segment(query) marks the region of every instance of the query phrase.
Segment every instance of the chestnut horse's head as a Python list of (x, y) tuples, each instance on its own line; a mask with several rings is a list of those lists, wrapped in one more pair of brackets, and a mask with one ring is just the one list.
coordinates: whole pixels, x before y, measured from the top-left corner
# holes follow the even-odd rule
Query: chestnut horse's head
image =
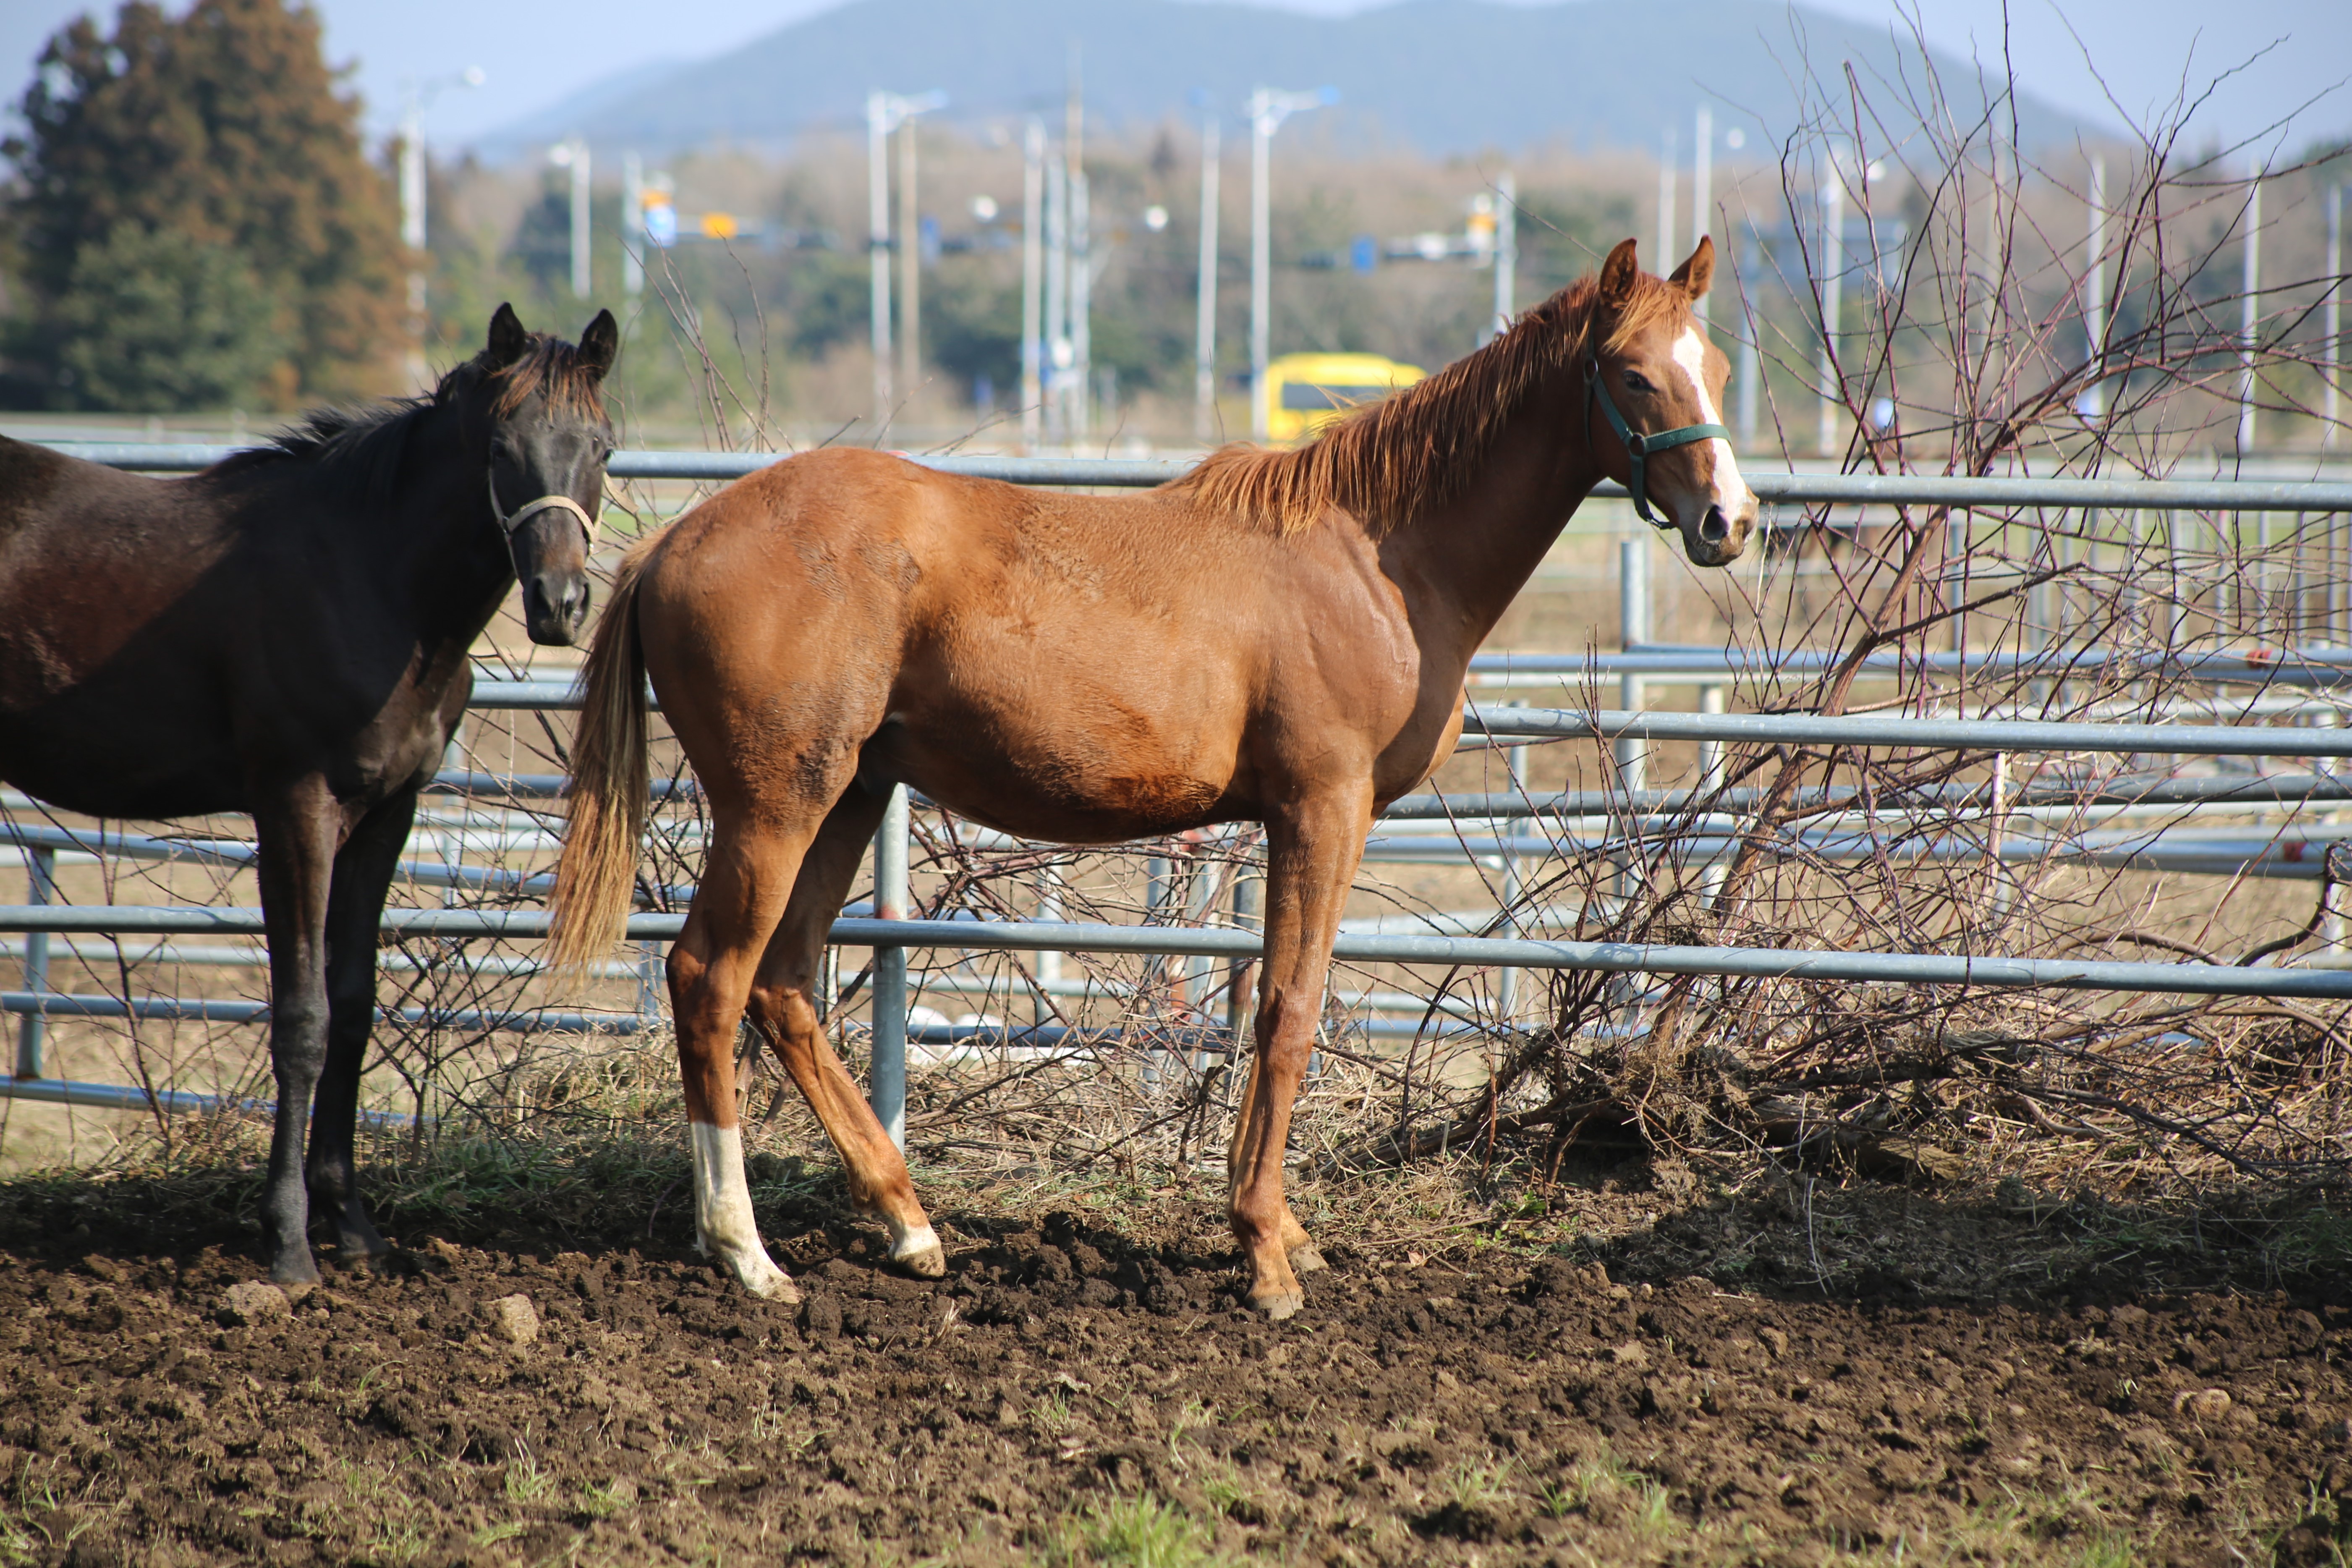
[(1612, 250), (1597, 279), (1580, 407), (1584, 431), (1603, 472), (1627, 485), (1644, 521), (1680, 531), (1688, 559), (1700, 565), (1723, 566), (1741, 556), (1758, 516), (1759, 501), (1743, 481), (1719, 409), (1729, 366), (1687, 308), (1709, 288), (1714, 262), (1711, 240), (1703, 237), (1690, 257), (1664, 281), (1641, 274), (1630, 237)]
[(604, 465), (613, 448), (613, 432), (604, 412), (600, 387), (617, 353), (617, 326), (610, 311), (600, 311), (574, 346), (525, 330), (510, 306), (502, 303), (490, 322), (487, 345), (476, 361), (490, 400), (486, 480), (491, 519), (499, 530), (522, 591), (527, 630), (534, 643), (569, 647), (581, 636), (590, 609), (589, 552), (604, 487)]

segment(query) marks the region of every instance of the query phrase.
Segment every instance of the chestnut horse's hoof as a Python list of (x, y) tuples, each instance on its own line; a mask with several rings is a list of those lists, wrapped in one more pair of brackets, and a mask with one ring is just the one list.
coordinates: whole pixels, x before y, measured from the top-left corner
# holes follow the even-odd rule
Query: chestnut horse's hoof
[(772, 1269), (768, 1276), (757, 1280), (744, 1280), (745, 1287), (751, 1294), (764, 1300), (788, 1305), (798, 1304), (802, 1298), (796, 1285), (790, 1276), (780, 1269)]
[(1249, 1299), (1252, 1306), (1272, 1321), (1281, 1321), (1297, 1314), (1305, 1307), (1304, 1290), (1294, 1285), (1287, 1289), (1266, 1291), (1253, 1289)]
[(895, 1242), (889, 1256), (891, 1262), (908, 1275), (921, 1279), (938, 1279), (945, 1276), (946, 1267), (943, 1248), (931, 1226), (926, 1224)]
[(1304, 1274), (1324, 1270), (1329, 1267), (1323, 1256), (1312, 1243), (1308, 1242), (1289, 1252), (1286, 1258), (1295, 1274)]

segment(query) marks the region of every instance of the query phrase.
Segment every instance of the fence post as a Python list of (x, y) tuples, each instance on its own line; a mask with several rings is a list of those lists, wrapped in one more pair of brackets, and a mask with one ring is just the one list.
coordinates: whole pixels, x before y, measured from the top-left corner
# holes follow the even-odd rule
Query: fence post
[[(44, 1077), (45, 1017), (38, 1010), (26, 1014), (21, 1022), (14, 1077), (23, 1080)], [(28, 903), (41, 906), (55, 901), (56, 850), (37, 847), (27, 850)], [(26, 990), (37, 997), (48, 991), (49, 937), (47, 932), (27, 933), (23, 979)]]
[[(1650, 640), (1649, 612), (1648, 542), (1639, 537), (1620, 541), (1621, 647), (1628, 652)], [(1621, 786), (1625, 793), (1630, 825), (1633, 794), (1645, 787), (1646, 742), (1627, 734), (1614, 742), (1614, 753)], [(1637, 675), (1624, 674), (1620, 677), (1620, 707), (1636, 711), (1645, 705), (1643, 681)], [(1628, 906), (1638, 893), (1633, 856), (1621, 858), (1615, 879), (1619, 899)]]
[[(1255, 960), (1236, 955), (1228, 963), (1226, 1021), (1228, 1035), (1226, 1052), (1229, 1060), (1237, 1055), (1243, 1029), (1252, 1017), (1251, 995)], [(1259, 878), (1245, 859), (1236, 859), (1233, 889), (1233, 921), (1234, 928), (1247, 931), (1258, 929)]]
[[(1620, 561), (1621, 616), (1621, 648), (1630, 651), (1650, 640), (1649, 606), (1648, 541), (1639, 538), (1621, 540)], [(1624, 790), (1631, 792), (1644, 787), (1645, 742), (1627, 735), (1615, 742), (1617, 764)], [(1637, 710), (1644, 705), (1643, 682), (1638, 675), (1621, 675), (1620, 707), (1629, 710)]]
[[(906, 948), (892, 946), (874, 949), (871, 1008), (873, 1041), (869, 1096), (874, 1113), (894, 1142), (903, 1152), (905, 1142), (908, 995), (908, 963)], [(877, 919), (905, 920), (909, 915), (908, 865), (909, 803), (905, 786), (895, 785), (875, 841)]]
[[(1515, 938), (1524, 934), (1518, 904), (1524, 888), (1520, 856), (1507, 850), (1503, 857), (1502, 909), (1502, 935)], [(1496, 981), (1497, 1016), (1507, 1028), (1517, 1015), (1518, 970), (1506, 966), (1498, 971)], [(1508, 791), (1513, 796), (1526, 797), (1526, 767), (1528, 746), (1520, 744), (1504, 748)], [(1507, 840), (1520, 830), (1507, 820), (1500, 830)], [(1506, 706), (1525, 707), (1524, 700), (1514, 700)]]

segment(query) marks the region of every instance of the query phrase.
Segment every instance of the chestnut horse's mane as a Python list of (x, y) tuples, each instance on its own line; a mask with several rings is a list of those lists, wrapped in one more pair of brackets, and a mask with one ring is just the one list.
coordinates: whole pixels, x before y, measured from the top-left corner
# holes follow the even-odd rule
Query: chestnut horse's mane
[[(1376, 535), (1388, 532), (1427, 508), (1459, 495), (1496, 437), (1539, 385), (1559, 373), (1581, 374), (1598, 283), (1589, 275), (1524, 313), (1494, 342), (1423, 380), (1352, 414), (1302, 447), (1282, 451), (1238, 444), (1221, 448), (1163, 490), (1205, 510), (1233, 513), (1286, 535), (1304, 530), (1333, 509), (1349, 512)], [(1632, 295), (1621, 309), (1605, 347), (1615, 352), (1653, 325), (1678, 330), (1692, 320), (1689, 298), (1678, 285), (1638, 272)]]

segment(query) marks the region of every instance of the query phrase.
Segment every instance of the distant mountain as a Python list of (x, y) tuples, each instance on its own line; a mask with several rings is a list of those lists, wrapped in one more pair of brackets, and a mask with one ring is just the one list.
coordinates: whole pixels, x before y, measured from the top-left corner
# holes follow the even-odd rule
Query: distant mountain
[[(1772, 147), (1792, 130), (1804, 61), (1831, 81), (1849, 60), (1868, 90), (1884, 81), (1920, 82), (1921, 56), (1909, 38), (1816, 11), (1759, 0), (1584, 0), (1549, 5), (1505, 5), (1483, 0), (1412, 0), (1343, 17), (1179, 0), (856, 0), (711, 58), (657, 68), (641, 65), (477, 142), (486, 157), (506, 157), (577, 132), (601, 149), (667, 153), (717, 142), (782, 148), (809, 131), (861, 127), (866, 90), (947, 91), (950, 121), (1059, 108), (1072, 43), (1080, 46), (1086, 103), (1099, 124), (1136, 126), (1187, 114), (1193, 92), (1204, 89), (1233, 112), (1256, 84), (1341, 91), (1322, 133), (1354, 141), (1400, 142), (1436, 155), (1549, 143), (1654, 148), (1671, 125), (1687, 140), (1694, 106), (1712, 101), (1719, 128), (1741, 127)], [(2017, 105), (2021, 139), (2032, 146), (2070, 138), (2087, 128), (2055, 106), (2028, 98)], [(1973, 64), (1929, 52), (1958, 115), (1980, 90)]]

